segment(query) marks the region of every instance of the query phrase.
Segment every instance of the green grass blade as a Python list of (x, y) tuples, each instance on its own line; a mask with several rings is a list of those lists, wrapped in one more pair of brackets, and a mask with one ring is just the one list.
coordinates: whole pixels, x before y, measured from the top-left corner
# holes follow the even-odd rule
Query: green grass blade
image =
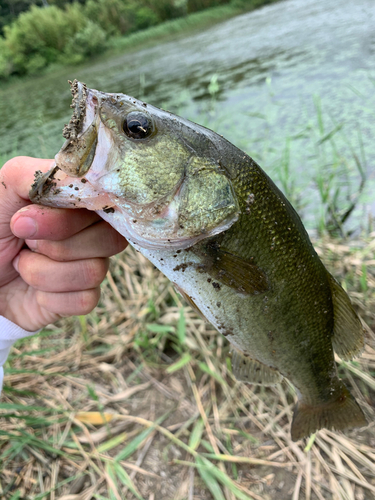
[(322, 113), (320, 97), (318, 95), (314, 95), (314, 98), (313, 98), (317, 116), (318, 127), (319, 129), (320, 135), (323, 135), (324, 133), (324, 126)]
[[(113, 464), (108, 462), (106, 465), (105, 469), (108, 476), (111, 480), (113, 484), (114, 488), (116, 488), (117, 493), (118, 493), (117, 488), (117, 480)], [(110, 490), (109, 488), (109, 500), (118, 500), (118, 497), (116, 496), (111, 488)]]
[[(229, 435), (226, 436), (226, 437), (226, 446), (230, 455), (234, 456), (231, 440)], [(234, 479), (237, 480), (238, 478), (238, 470), (236, 465), (237, 464), (233, 462), (231, 465), (232, 473)]]
[(322, 137), (321, 137), (317, 143), (319, 145), (331, 139), (337, 132), (341, 130), (344, 124), (342, 123), (341, 123), (336, 126), (329, 132)]
[(115, 460), (118, 461), (124, 460), (133, 454), (140, 446), (143, 441), (154, 431), (155, 427), (151, 426), (143, 431), (137, 436), (121, 451), (116, 455)]
[(23, 430), (21, 430), (14, 434), (8, 433), (0, 430), (0, 436), (5, 435), (3, 436), (8, 436), (12, 439), (14, 439), (21, 444), (45, 450), (45, 451), (54, 454), (52, 455), (57, 455), (64, 456), (65, 453), (49, 444), (48, 445), (48, 441), (39, 439)]
[(162, 333), (162, 334), (173, 333), (175, 328), (169, 325), (151, 324), (147, 324), (146, 327), (146, 329), (152, 333), (157, 333), (155, 334)]
[(19, 500), (20, 498), (20, 496), (21, 494), (19, 490), (15, 492), (9, 499), (10, 500)]
[(172, 411), (168, 411), (168, 412), (155, 421), (154, 424), (143, 431), (137, 436), (121, 451), (115, 456), (115, 461), (119, 461), (124, 460), (134, 453), (139, 447), (144, 440), (155, 430), (155, 426), (159, 424), (164, 421), (171, 412)]
[(238, 488), (229, 477), (228, 475), (220, 470), (213, 464), (208, 460), (204, 458), (201, 458), (202, 462), (207, 468), (207, 469), (211, 474), (213, 476), (220, 482), (225, 486), (227, 486), (232, 493), (240, 500), (249, 500), (249, 496), (247, 495)]
[(144, 500), (144, 499), (139, 493), (135, 487), (133, 482), (127, 473), (121, 466), (119, 463), (115, 462), (116, 463), (113, 463), (114, 470), (117, 475), (118, 478), (122, 483), (124, 485), (129, 489), (138, 500)]
[(196, 458), (196, 462), (198, 466), (197, 469), (199, 474), (209, 490), (213, 496), (215, 500), (225, 500), (225, 498), (221, 488), (219, 484), (215, 478), (207, 467), (203, 459), (198, 456)]
[[(52, 413), (56, 413), (56, 409), (51, 409), (41, 406), (27, 406), (23, 404), (22, 404), (0, 403), (0, 410), (10, 410), (25, 411), (30, 414), (30, 411), (35, 411), (42, 412), (46, 414)], [(2, 418), (3, 417), (7, 415), (1, 414)]]
[(166, 370), (166, 372), (170, 374), (175, 372), (179, 370), (188, 363), (189, 363), (192, 358), (192, 357), (189, 353), (185, 353), (178, 361), (169, 366)]
[(226, 383), (222, 377), (216, 372), (212, 371), (207, 365), (207, 364), (203, 362), (199, 362), (199, 368), (203, 371), (210, 375), (214, 378), (221, 384), (225, 387)]
[(124, 442), (127, 438), (128, 434), (127, 432), (124, 432), (113, 438), (106, 441), (99, 446), (97, 448), (98, 452), (101, 453), (108, 451), (117, 446), (118, 446)]
[(200, 418), (196, 423), (191, 433), (189, 441), (189, 447), (195, 450), (197, 449), (201, 441), (202, 434), (204, 429), (204, 423), (202, 419)]
[[(55, 485), (55, 487), (41, 493), (37, 495), (32, 497), (32, 500), (45, 500), (51, 498), (50, 494), (51, 494), (52, 491), (55, 491), (65, 485), (77, 479), (77, 475), (74, 475), (61, 481)], [(24, 498), (26, 497), (21, 497)]]
[(185, 319), (184, 310), (185, 309), (181, 308), (179, 317), (177, 325), (177, 336), (181, 345), (185, 343), (186, 335), (186, 323)]

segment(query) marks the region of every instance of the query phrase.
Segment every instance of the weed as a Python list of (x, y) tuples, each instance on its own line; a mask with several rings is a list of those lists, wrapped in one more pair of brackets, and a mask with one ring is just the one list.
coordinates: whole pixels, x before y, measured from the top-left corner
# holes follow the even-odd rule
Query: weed
[[(79, 318), (66, 320), (16, 344), (7, 366), (3, 400), (1, 404), (0, 459), (1, 463), (0, 490), (3, 498), (61, 498), (78, 495), (84, 498), (107, 498), (182, 500), (202, 490), (216, 499), (244, 499), (291, 498), (298, 498), (304, 488), (307, 498), (338, 499), (354, 498), (358, 491), (370, 499), (374, 492), (373, 430), (349, 431), (344, 435), (324, 430), (308, 441), (295, 444), (290, 441), (289, 429), (296, 395), (286, 383), (274, 388), (264, 388), (238, 383), (231, 374), (227, 342), (180, 300), (172, 285), (141, 255), (129, 249), (111, 262), (111, 275), (117, 278), (105, 280), (100, 306), (83, 321)], [(374, 245), (373, 234), (367, 242), (336, 243), (331, 240), (320, 241), (316, 246), (331, 272), (342, 281), (345, 277), (352, 301), (364, 320), (372, 327), (375, 323), (375, 270), (373, 258)], [(375, 394), (375, 352), (370, 338), (363, 356), (355, 362), (340, 362), (340, 373), (370, 414)]]

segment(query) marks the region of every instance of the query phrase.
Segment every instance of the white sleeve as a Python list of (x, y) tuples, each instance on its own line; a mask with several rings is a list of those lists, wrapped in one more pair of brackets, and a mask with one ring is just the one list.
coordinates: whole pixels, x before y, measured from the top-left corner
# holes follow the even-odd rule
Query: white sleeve
[(3, 367), (8, 356), (11, 346), (19, 339), (29, 336), (31, 336), (39, 332), (39, 330), (33, 332), (27, 331), (18, 326), (2, 316), (0, 316), (0, 394), (2, 389), (4, 376)]

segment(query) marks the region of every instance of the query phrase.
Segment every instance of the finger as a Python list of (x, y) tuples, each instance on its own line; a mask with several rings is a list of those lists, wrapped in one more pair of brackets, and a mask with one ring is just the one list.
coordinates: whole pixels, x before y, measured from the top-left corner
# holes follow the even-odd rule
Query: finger
[(19, 255), (15, 260), (14, 265), (25, 282), (34, 289), (46, 292), (71, 292), (91, 289), (98, 287), (105, 277), (109, 266), (109, 259), (95, 258), (82, 260), (71, 262), (56, 262), (43, 255), (38, 254), (27, 250), (22, 250)]
[(25, 157), (17, 157), (7, 162), (0, 170), (0, 237), (5, 238), (13, 236), (9, 226), (9, 222), (14, 213), (26, 205), (30, 204), (28, 193), (33, 182), (35, 171), (40, 170), (44, 172), (48, 171), (53, 164), (53, 160), (43, 160)]
[(98, 303), (100, 298), (100, 287), (83, 291), (60, 293), (51, 293), (40, 291), (36, 291), (36, 299), (39, 305), (51, 313), (61, 316), (84, 315), (92, 311)]
[(31, 250), (44, 255), (55, 261), (72, 261), (84, 259), (99, 258), (109, 257), (118, 253), (124, 250), (129, 242), (106, 222), (103, 221), (90, 226), (79, 233), (62, 241), (36, 240), (25, 240)]
[(29, 200), (29, 192), (34, 181), (36, 171), (46, 172), (51, 168), (55, 161), (51, 159), (41, 159), (22, 156), (14, 158), (5, 163), (0, 172), (0, 188), (2, 188), (2, 195), (7, 195), (10, 197), (15, 195), (24, 200)]
[(30, 238), (35, 239), (62, 240), (70, 237), (97, 221), (102, 219), (94, 212), (83, 209), (72, 210), (57, 208), (53, 208), (36, 205), (29, 205), (16, 212), (11, 220), (11, 229), (14, 235), (22, 239)]

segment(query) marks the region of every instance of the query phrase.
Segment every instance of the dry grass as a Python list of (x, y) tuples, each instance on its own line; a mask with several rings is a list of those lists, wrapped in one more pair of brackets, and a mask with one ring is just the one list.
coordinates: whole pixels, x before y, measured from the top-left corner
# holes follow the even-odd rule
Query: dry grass
[[(373, 422), (367, 428), (342, 434), (322, 430), (308, 442), (292, 443), (289, 432), (295, 397), (293, 390), (287, 383), (274, 388), (264, 388), (238, 383), (231, 374), (227, 342), (182, 302), (170, 283), (139, 254), (129, 250), (113, 260), (111, 272), (104, 285), (100, 306), (88, 317), (70, 319), (16, 345), (7, 368), (6, 384), (0, 408), (2, 413), (0, 436), (0, 499), (62, 500), (119, 499), (171, 500), (300, 499), (364, 500), (375, 498), (375, 435)], [(340, 373), (352, 387), (371, 419), (375, 392), (375, 363), (374, 336), (370, 328), (375, 325), (375, 240), (371, 239), (366, 242), (338, 244), (328, 241), (318, 243), (320, 254), (333, 274), (343, 282), (368, 327), (368, 343), (361, 359), (340, 365)]]

